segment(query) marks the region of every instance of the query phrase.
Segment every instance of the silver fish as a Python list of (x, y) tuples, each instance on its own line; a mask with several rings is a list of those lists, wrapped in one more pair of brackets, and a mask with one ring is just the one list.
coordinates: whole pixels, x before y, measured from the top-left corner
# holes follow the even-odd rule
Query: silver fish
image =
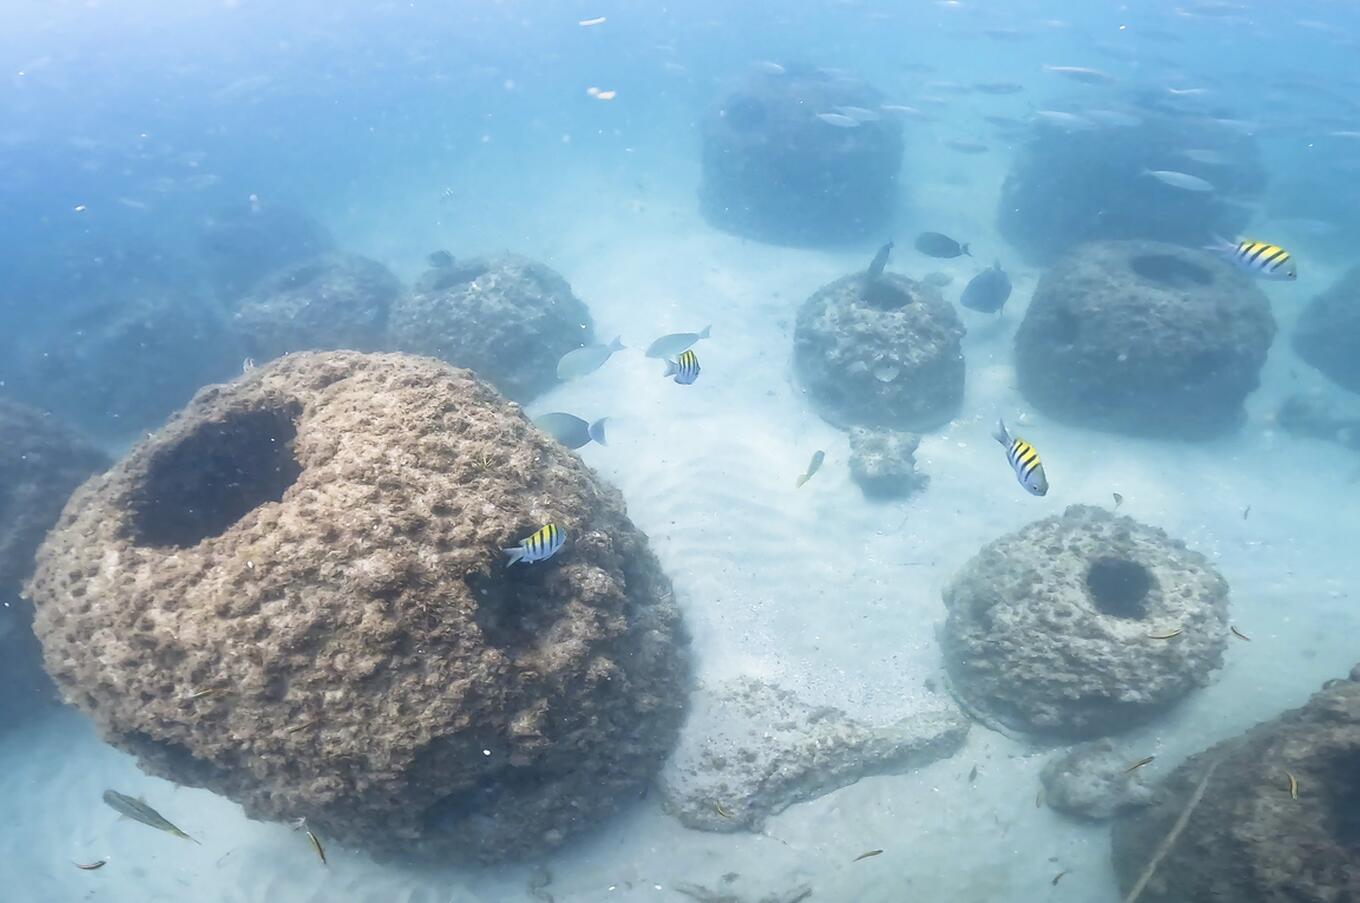
[(686, 333), (668, 334), (657, 339), (649, 345), (645, 352), (645, 356), (652, 358), (669, 358), (679, 354), (693, 345), (699, 340), (709, 338), (711, 326), (707, 326), (698, 333)]
[(1078, 131), (1089, 130), (1097, 128), (1097, 124), (1081, 115), (1061, 111), (1039, 110), (1033, 113), (1034, 118), (1039, 121), (1067, 131)]
[(835, 112), (848, 116), (860, 123), (879, 121), (881, 117), (880, 113), (862, 107), (854, 106), (838, 106), (833, 108)]
[(143, 801), (110, 789), (103, 792), (102, 798), (105, 803), (125, 817), (156, 829), (193, 842), (197, 845), (198, 841), (184, 832)]
[(838, 113), (831, 112), (829, 113), (819, 113), (815, 114), (817, 118), (826, 123), (835, 127), (848, 129), (852, 128), (856, 128), (860, 126), (860, 121), (850, 116)]
[(1232, 161), (1228, 156), (1218, 151), (1210, 149), (1188, 149), (1179, 152), (1181, 156), (1206, 165), (1221, 166), (1231, 165)]
[(1116, 81), (1112, 76), (1099, 70), (1084, 67), (1043, 65), (1044, 71), (1059, 75), (1084, 84), (1111, 84)]
[(894, 242), (891, 240), (880, 248), (872, 260), (867, 272), (868, 279), (876, 279), (882, 275), (889, 258), (891, 252), (894, 247)]
[(1214, 186), (1210, 182), (1195, 176), (1181, 172), (1163, 170), (1157, 171), (1143, 170), (1142, 174), (1151, 176), (1169, 186), (1183, 190), (1201, 192), (1209, 192), (1214, 190)]
[(605, 425), (609, 417), (602, 417), (591, 423), (574, 415), (563, 412), (551, 412), (532, 419), (534, 425), (570, 449), (578, 449), (592, 441), (602, 445), (606, 445)]
[(560, 358), (556, 371), (558, 379), (565, 381), (582, 377), (591, 373), (603, 366), (613, 353), (625, 349), (618, 336), (609, 345), (595, 344), (586, 346), (569, 351)]

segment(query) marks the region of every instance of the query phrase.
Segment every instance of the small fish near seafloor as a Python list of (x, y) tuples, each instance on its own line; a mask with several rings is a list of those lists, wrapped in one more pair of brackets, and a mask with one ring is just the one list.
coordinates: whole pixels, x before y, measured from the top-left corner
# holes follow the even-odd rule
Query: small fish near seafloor
[(867, 275), (869, 279), (876, 279), (882, 275), (894, 246), (894, 242), (890, 240), (878, 250), (873, 258), (867, 271)]
[(680, 354), (676, 361), (668, 361), (663, 377), (674, 377), (674, 383), (681, 385), (691, 385), (696, 381), (701, 369), (697, 356), (693, 350), (686, 350)]
[(1037, 452), (1034, 447), (1024, 440), (1010, 435), (1003, 421), (999, 419), (997, 429), (993, 434), (994, 438), (1007, 449), (1007, 459), (1011, 465), (1020, 484), (1030, 493), (1037, 496), (1044, 496), (1049, 488), (1044, 469)]
[(603, 417), (591, 422), (566, 412), (551, 412), (532, 419), (534, 425), (568, 448), (576, 450), (593, 441), (601, 445), (606, 445), (605, 425), (609, 418)]
[(684, 333), (668, 334), (661, 337), (652, 342), (645, 351), (645, 356), (652, 358), (669, 358), (682, 352), (700, 340), (710, 338), (711, 326), (706, 326), (699, 333)]
[(1216, 235), (1212, 244), (1204, 248), (1225, 257), (1237, 268), (1268, 280), (1291, 281), (1297, 279), (1297, 267), (1291, 254), (1281, 247), (1269, 243), (1245, 239), (1233, 242)]
[(582, 377), (591, 373), (603, 366), (613, 354), (624, 349), (620, 337), (616, 337), (609, 345), (597, 344), (587, 345), (568, 352), (559, 359), (556, 370), (558, 379), (565, 381)]
[(955, 258), (964, 255), (972, 256), (967, 243), (960, 243), (945, 235), (935, 232), (923, 232), (917, 238), (914, 244), (915, 248), (922, 253), (932, 257), (947, 259)]
[(1183, 172), (1162, 170), (1155, 171), (1144, 169), (1141, 174), (1150, 176), (1171, 187), (1183, 190), (1201, 192), (1211, 192), (1215, 190), (1213, 184), (1203, 179)]
[(960, 297), (960, 304), (968, 309), (985, 313), (996, 313), (1002, 310), (1012, 291), (1012, 283), (998, 261), (991, 268), (984, 270), (973, 278), (964, 289)]
[(501, 550), (508, 556), (507, 567), (522, 561), (527, 564), (540, 562), (552, 557), (561, 549), (566, 539), (566, 533), (552, 523), (548, 523), (524, 539), (515, 547)]
[(796, 488), (800, 488), (808, 482), (811, 478), (820, 469), (825, 457), (825, 452), (821, 450), (817, 450), (811, 457), (807, 470), (796, 479)]
[(453, 267), (455, 263), (455, 259), (453, 255), (446, 250), (438, 250), (431, 253), (427, 256), (427, 263), (431, 268), (440, 269)]
[(198, 841), (180, 829), (143, 801), (110, 789), (105, 791), (102, 796), (103, 801), (121, 815), (132, 820), (197, 844)]

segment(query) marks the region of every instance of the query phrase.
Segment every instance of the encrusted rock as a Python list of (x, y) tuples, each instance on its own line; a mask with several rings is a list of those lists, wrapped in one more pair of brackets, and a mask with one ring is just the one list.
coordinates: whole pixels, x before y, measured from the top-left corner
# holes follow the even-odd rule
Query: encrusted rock
[(41, 667), (39, 650), (31, 629), (32, 607), (20, 597), (20, 587), (32, 570), (35, 553), (49, 528), (56, 522), (71, 492), (88, 476), (108, 465), (106, 456), (54, 418), (0, 398), (0, 434), (6, 437), (0, 445), (0, 689), (0, 730), (17, 723), (21, 715), (33, 710), (54, 695)]
[[(1213, 233), (1234, 237), (1250, 218), (1250, 208), (1232, 200), (1257, 194), (1268, 181), (1255, 140), (1207, 117), (1186, 117), (1180, 110), (1157, 111), (1161, 98), (1145, 96), (1134, 99), (1135, 110), (1089, 111), (1088, 103), (1076, 108), (1074, 127), (1038, 119), (1030, 135), (1018, 137), (1019, 150), (1004, 182), (998, 206), (998, 228), (1007, 241), (1036, 263), (1053, 263), (1081, 243), (1096, 240), (1153, 239), (1194, 247), (1203, 246)], [(1216, 191), (1188, 191), (1165, 184), (1144, 173), (1147, 169), (1181, 171), (1209, 181)], [(1187, 148), (1217, 156), (1208, 162), (1185, 155)]]
[[(1235, 903), (1352, 903), (1360, 898), (1360, 687), (1352, 680), (1331, 681), (1305, 705), (1190, 758), (1158, 785), (1156, 805), (1116, 821), (1112, 837), (1114, 866), (1125, 894), (1131, 892), (1169, 836), (1172, 840), (1138, 899), (1138, 903), (1183, 903), (1187, 901), (1231, 901)], [(1174, 831), (1178, 820), (1195, 799), (1202, 780), (1204, 789), (1181, 831)]]
[(365, 351), (380, 349), (385, 344), (388, 317), (392, 305), (402, 293), (402, 285), (385, 265), (360, 255), (336, 252), (319, 256), (288, 266), (264, 278), (237, 307), (232, 322), (247, 351), (261, 362), (295, 351), (347, 349)]
[(594, 341), (593, 325), (587, 307), (573, 295), (569, 284), (551, 268), (516, 255), (504, 254), (471, 259), (429, 269), (419, 280), (413, 292), (395, 303), (391, 317), (391, 346), (397, 350), (433, 356), (462, 367), (471, 368), (510, 398), (524, 403), (557, 383), (556, 366), (562, 354)]
[[(41, 550), (30, 590), (47, 667), (68, 700), (90, 715), (107, 741), (138, 756), (144, 769), (183, 784), (206, 787), (240, 802), (253, 819), (305, 818), (319, 833), (347, 845), (445, 861), (490, 861), (551, 850), (616, 810), (651, 779), (675, 741), (688, 695), (687, 640), (667, 581), (641, 532), (629, 523), (619, 495), (472, 374), (424, 358), (333, 352), (289, 355), (228, 385), (208, 387), (162, 429), (76, 493)], [(567, 545), (548, 561), (508, 568), (503, 550), (550, 521), (566, 532)]]
[(793, 359), (795, 374), (821, 416), (837, 426), (872, 425), (915, 431), (934, 429), (952, 419), (963, 398), (965, 366), (960, 343), (965, 331), (953, 306), (942, 299), (938, 290), (897, 274), (887, 273), (871, 283), (861, 274), (848, 275), (818, 290), (799, 309), (795, 330)]
[(335, 244), (327, 230), (306, 214), (287, 207), (253, 201), (219, 210), (203, 223), (198, 239), (199, 250), (204, 259), (212, 283), (221, 298), (234, 299), (245, 293), (266, 274), (330, 251)]
[(1360, 265), (1345, 272), (1333, 285), (1310, 301), (1300, 314), (1292, 341), (1293, 347), (1297, 354), (1337, 384), (1353, 392), (1360, 392), (1360, 318)]
[(1208, 254), (1154, 241), (1096, 242), (1073, 250), (1042, 276), (1016, 336), (1016, 369), (1020, 390), (1036, 407), (1054, 418), (1086, 426), (1139, 435), (1207, 438), (1237, 427), (1243, 418), (1243, 400), (1259, 385), (1259, 375), (1276, 329), (1267, 298), (1247, 276)]
[(915, 453), (921, 439), (918, 435), (891, 430), (855, 427), (850, 430), (849, 438), (851, 453), (849, 464), (851, 474), (867, 498), (898, 498), (908, 496), (925, 487), (930, 478), (916, 471)]
[[(897, 176), (902, 163), (903, 141), (900, 121), (876, 111), (883, 99), (880, 92), (855, 77), (790, 62), (781, 73), (754, 72), (730, 89), (704, 118), (700, 204), (706, 220), (722, 229), (761, 240), (798, 245), (843, 243), (883, 234), (897, 202)], [(863, 111), (858, 122), (836, 108)]]
[(943, 591), (948, 614), (943, 634), (946, 662), (956, 698), (982, 718), (1018, 730), (1059, 737), (1095, 737), (1127, 728), (1161, 713), (1208, 680), (1210, 672), (1220, 666), (1227, 637), (1228, 584), (1206, 559), (1156, 529), (1094, 507), (1078, 505), (987, 544)]
[(1098, 820), (1108, 819), (1122, 811), (1147, 805), (1152, 801), (1152, 792), (1141, 780), (1141, 769), (1130, 769), (1134, 763), (1126, 751), (1118, 751), (1109, 740), (1103, 739), (1074, 747), (1045, 764), (1040, 776), (1044, 789), (1045, 803), (1051, 808), (1067, 814)]
[(678, 746), (659, 777), (665, 808), (689, 828), (721, 832), (762, 829), (766, 819), (795, 803), (813, 799), (872, 775), (900, 773), (953, 754), (964, 743), (969, 721), (952, 707), (917, 714), (881, 728), (865, 724), (832, 707), (807, 705), (789, 692), (757, 679), (744, 677), (695, 693), (690, 716)]

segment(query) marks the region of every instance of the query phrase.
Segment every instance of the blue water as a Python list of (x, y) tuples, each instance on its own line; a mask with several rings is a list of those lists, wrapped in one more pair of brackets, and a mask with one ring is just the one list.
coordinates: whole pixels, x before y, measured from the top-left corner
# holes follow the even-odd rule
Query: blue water
[[(0, 42), (0, 394), (78, 428), (115, 458), (186, 402), (199, 385), (235, 378), (244, 352), (234, 344), (197, 348), (156, 330), (97, 353), (88, 338), (149, 297), (204, 311), (270, 247), (213, 257), (200, 238), (213, 223), (295, 211), (329, 233), (338, 247), (381, 261), (409, 288), (438, 248), (463, 257), (509, 250), (554, 267), (592, 311), (599, 342), (621, 334), (628, 349), (591, 378), (552, 389), (525, 408), (613, 417), (610, 447), (586, 446), (581, 457), (622, 495), (672, 580), (693, 640), (700, 683), (757, 674), (876, 724), (914, 713), (930, 702), (922, 686), (940, 671), (941, 590), (984, 543), (1074, 503), (1105, 504), (1119, 491), (1127, 512), (1204, 552), (1232, 585), (1232, 622), (1251, 628), (1206, 689), (1118, 741), (1169, 770), (1183, 758), (1303, 702), (1318, 685), (1354, 666), (1355, 453), (1280, 430), (1274, 411), (1297, 391), (1346, 403), (1348, 394), (1298, 357), (1288, 342), (1301, 306), (1355, 264), (1360, 230), (1360, 14), (1346, 2), (1081, 4), (1073, 2), (598, 3), (44, 2), (9, 0)], [(736, 901), (793, 899), (807, 886), (816, 900), (1117, 901), (1106, 826), (1074, 823), (1032, 805), (1043, 754), (977, 725), (959, 754), (902, 775), (874, 777), (790, 808), (759, 834), (692, 832), (662, 811), (656, 792), (548, 858), (479, 869), (376, 863), (360, 850), (332, 849), (324, 871), (288, 826), (251, 822), (227, 799), (146, 776), (75, 710), (42, 706), (0, 729), (0, 899), (8, 901), (303, 901), (687, 900), (697, 885)], [(1035, 134), (1059, 135), (1037, 114), (1167, 109), (1210, 120), (1250, 157), (1250, 181), (1219, 192), (1246, 233), (1288, 247), (1299, 267), (1296, 283), (1261, 282), (1279, 329), (1240, 428), (1206, 442), (1124, 437), (1044, 417), (1017, 390), (1012, 340), (1038, 281), (1053, 263), (1015, 246), (998, 226), (1003, 185)], [(980, 267), (1003, 260), (1016, 288), (1001, 318), (961, 310), (969, 378), (957, 417), (925, 434), (918, 457), (930, 489), (909, 501), (870, 505), (849, 477), (847, 436), (814, 414), (789, 365), (797, 306), (826, 282), (862, 269), (885, 239), (898, 241), (889, 269), (915, 277), (943, 271), (951, 304)], [(718, 229), (699, 212), (703, 122), (722, 96), (772, 63), (848, 71), (878, 90), (905, 142), (885, 221), (844, 241), (776, 244)], [(1015, 483), (989, 433), (998, 410), (1019, 418), (1049, 460), (1050, 496), (1035, 500)], [(714, 323), (694, 391), (675, 390), (637, 350), (662, 333), (695, 330)], [(121, 822), (99, 800), (108, 786), (146, 794), (205, 844), (200, 848)], [(1157, 238), (1159, 185), (1130, 174), (1110, 203)], [(911, 237), (929, 229), (970, 242), (978, 259), (928, 259), (911, 250)], [(824, 468), (796, 494), (790, 487), (815, 449), (827, 450)], [(1144, 164), (1214, 179), (1214, 167), (1161, 159)], [(1072, 183), (1051, 205), (1079, 205), (1089, 193)], [(1091, 84), (1046, 67), (1098, 69)], [(1014, 83), (1014, 93), (982, 93), (976, 83)], [(69, 863), (104, 858), (109, 865), (86, 873)]]

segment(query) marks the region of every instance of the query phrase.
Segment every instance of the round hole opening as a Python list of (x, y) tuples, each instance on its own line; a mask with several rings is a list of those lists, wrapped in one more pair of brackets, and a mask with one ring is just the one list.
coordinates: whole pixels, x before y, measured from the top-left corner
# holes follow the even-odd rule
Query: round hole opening
[(201, 423), (178, 443), (157, 451), (148, 463), (146, 474), (130, 503), (134, 540), (144, 546), (189, 548), (208, 538), (220, 536), (249, 512), (268, 502), (278, 502), (302, 471), (293, 454), (296, 411), (280, 409), (234, 411), (219, 420)]
[(1185, 287), (1197, 285), (1210, 285), (1213, 281), (1213, 276), (1207, 269), (1182, 258), (1167, 254), (1150, 254), (1134, 257), (1130, 262), (1130, 267), (1139, 277), (1152, 282), (1171, 287)]
[(1129, 619), (1140, 619), (1146, 616), (1146, 597), (1152, 586), (1152, 577), (1148, 570), (1140, 564), (1126, 559), (1108, 557), (1096, 560), (1087, 572), (1086, 582), (1090, 597), (1099, 611), (1110, 616)]

